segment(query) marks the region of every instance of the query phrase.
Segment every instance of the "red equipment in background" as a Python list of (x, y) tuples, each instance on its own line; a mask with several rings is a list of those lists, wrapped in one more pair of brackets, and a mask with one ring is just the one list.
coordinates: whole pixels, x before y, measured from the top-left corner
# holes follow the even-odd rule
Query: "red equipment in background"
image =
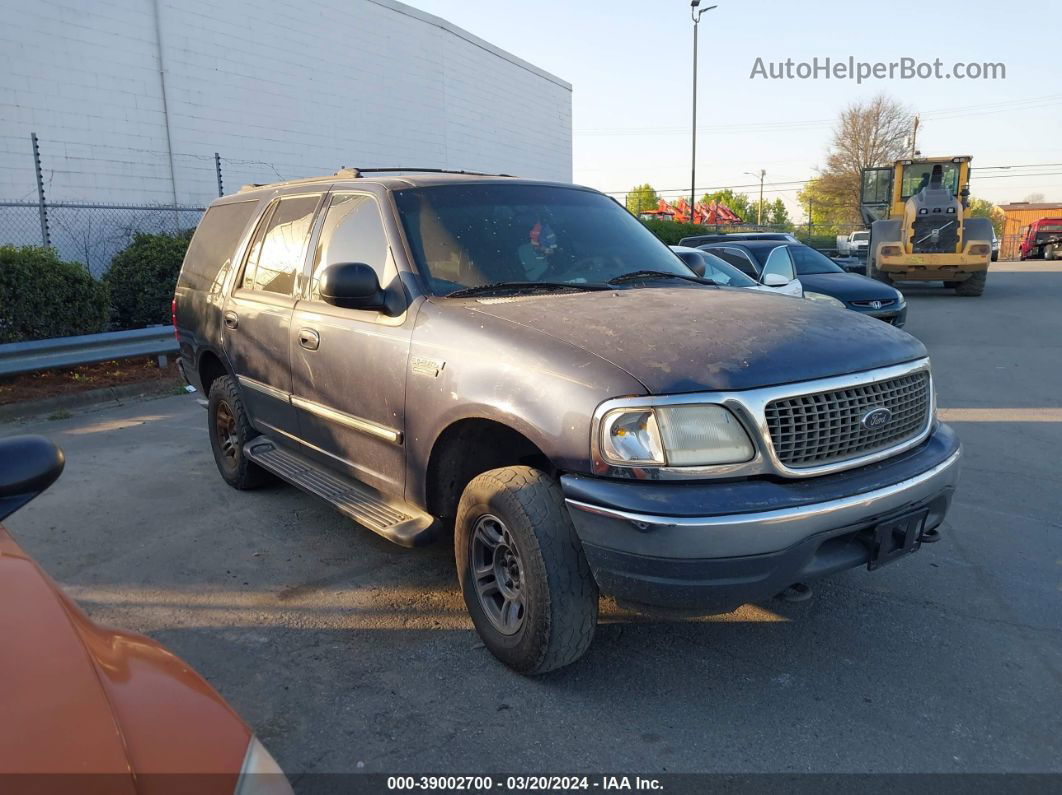
[[(719, 225), (740, 224), (744, 221), (727, 206), (723, 202), (712, 201), (707, 203), (703, 201), (699, 202), (693, 209), (692, 216), (692, 222), (705, 225)], [(645, 219), (653, 218), (681, 223), (691, 222), (691, 211), (689, 203), (684, 197), (671, 204), (661, 197), (655, 210), (647, 210), (639, 213), (639, 217)]]

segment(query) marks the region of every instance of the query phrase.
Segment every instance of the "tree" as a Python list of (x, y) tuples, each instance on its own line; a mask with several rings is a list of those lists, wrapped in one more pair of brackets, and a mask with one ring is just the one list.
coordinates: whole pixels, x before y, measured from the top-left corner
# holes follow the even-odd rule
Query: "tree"
[(769, 206), (769, 211), (765, 211), (765, 217), (770, 225), (783, 226), (787, 228), (791, 227), (791, 220), (786, 206), (781, 198), (777, 198)]
[(755, 207), (750, 201), (748, 195), (741, 193), (735, 193), (730, 187), (711, 193), (705, 193), (700, 200), (708, 205), (713, 201), (724, 204), (747, 223), (755, 223)]
[(658, 205), (659, 197), (655, 189), (648, 183), (634, 186), (628, 193), (626, 199), (626, 209), (636, 216), (640, 213), (649, 210), (655, 210)]
[(914, 116), (906, 107), (881, 93), (866, 103), (853, 103), (842, 110), (833, 134), (833, 138), (825, 162), (816, 179), (815, 191), (825, 204), (834, 205), (841, 216), (837, 221), (853, 224), (860, 221), (860, 201), (861, 173), (864, 168), (890, 165), (907, 151), (906, 139), (912, 128)]
[(826, 234), (850, 231), (853, 224), (849, 207), (828, 190), (822, 177), (810, 179), (797, 195), (797, 200), (804, 210), (814, 229), (817, 234)]
[(971, 197), (968, 203), (968, 214), (972, 217), (982, 217), (989, 218), (993, 225), (997, 238), (1001, 238), (1003, 225), (1005, 214), (998, 206), (987, 200)]
[(1045, 195), (1040, 192), (1035, 192), (1027, 195), (1024, 199), (1025, 202), (1034, 203), (1041, 203), (1045, 202)]

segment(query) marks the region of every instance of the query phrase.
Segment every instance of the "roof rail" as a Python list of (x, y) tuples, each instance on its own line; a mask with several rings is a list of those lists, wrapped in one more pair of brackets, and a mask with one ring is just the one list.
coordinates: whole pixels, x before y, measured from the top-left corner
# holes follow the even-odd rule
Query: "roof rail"
[(435, 168), (400, 167), (380, 168), (352, 168), (342, 167), (334, 176), (359, 177), (364, 174), (371, 173), (400, 172), (454, 174), (476, 176), (496, 176), (513, 178), (514, 175), (502, 173), (488, 173), (475, 171)]
[[(413, 168), (405, 167), (383, 168), (370, 168), (362, 169), (343, 166), (331, 176), (335, 178), (356, 179), (366, 174), (393, 172), (405, 172), (451, 174), (474, 176), (492, 176), (514, 178), (514, 175), (499, 173), (495, 174), (475, 171), (445, 169), (435, 168)], [(246, 192), (269, 186), (316, 182), (329, 179), (326, 175), (268, 183), (253, 183), (242, 185), (238, 192)]]

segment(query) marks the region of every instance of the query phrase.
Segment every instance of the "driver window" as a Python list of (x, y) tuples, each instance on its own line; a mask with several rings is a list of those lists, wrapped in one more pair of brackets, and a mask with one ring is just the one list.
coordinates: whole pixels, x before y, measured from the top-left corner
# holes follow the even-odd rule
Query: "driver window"
[(764, 279), (770, 274), (776, 274), (781, 276), (788, 281), (792, 281), (795, 277), (792, 262), (785, 246), (780, 246), (772, 250), (764, 266), (762, 277)]
[(392, 276), (389, 272), (388, 245), (376, 201), (370, 195), (358, 194), (339, 194), (331, 199), (326, 213), (314, 258), (313, 276), (311, 286), (311, 300), (319, 300), (319, 277), (324, 268), (337, 263), (365, 263), (375, 270), (381, 285), (387, 286)]

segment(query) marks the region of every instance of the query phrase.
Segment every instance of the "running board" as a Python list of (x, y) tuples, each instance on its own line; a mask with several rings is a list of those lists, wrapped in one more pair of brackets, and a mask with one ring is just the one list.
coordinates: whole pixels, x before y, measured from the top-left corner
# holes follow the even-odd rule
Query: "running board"
[(289, 483), (332, 504), (339, 512), (390, 541), (404, 547), (424, 546), (434, 540), (437, 524), (434, 517), (401, 501), (389, 500), (367, 485), (328, 469), (305, 457), (278, 446), (271, 439), (259, 436), (244, 445), (244, 453), (250, 460)]

